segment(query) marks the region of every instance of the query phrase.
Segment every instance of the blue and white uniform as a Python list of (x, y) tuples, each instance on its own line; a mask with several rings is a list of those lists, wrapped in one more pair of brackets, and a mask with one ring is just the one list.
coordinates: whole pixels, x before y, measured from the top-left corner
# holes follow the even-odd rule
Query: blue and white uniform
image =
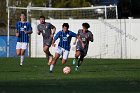
[(73, 32), (68, 30), (69, 31), (65, 32), (62, 30), (60, 31), (55, 35), (54, 40), (56, 41), (59, 37), (60, 39), (57, 49), (56, 48), (56, 53), (60, 54), (61, 56), (63, 53), (63, 59), (65, 59), (65, 61), (68, 57), (70, 49), (70, 45), (72, 37), (76, 37), (77, 35), (77, 34)]
[(29, 35), (24, 32), (24, 31), (28, 31), (26, 32), (31, 31), (32, 31), (32, 28), (30, 23), (26, 21), (27, 22), (22, 23), (24, 22), (18, 21), (16, 24), (16, 30), (18, 31), (19, 35), (17, 38), (17, 42), (16, 49), (26, 49), (28, 45), (29, 39)]

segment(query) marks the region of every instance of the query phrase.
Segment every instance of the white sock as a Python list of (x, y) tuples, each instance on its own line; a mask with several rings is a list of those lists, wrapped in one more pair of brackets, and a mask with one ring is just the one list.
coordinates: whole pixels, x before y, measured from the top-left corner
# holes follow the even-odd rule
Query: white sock
[(51, 64), (50, 67), (50, 71), (52, 71), (54, 67), (55, 66)]
[(21, 55), (20, 60), (21, 63), (25, 62), (24, 61), (24, 55)]

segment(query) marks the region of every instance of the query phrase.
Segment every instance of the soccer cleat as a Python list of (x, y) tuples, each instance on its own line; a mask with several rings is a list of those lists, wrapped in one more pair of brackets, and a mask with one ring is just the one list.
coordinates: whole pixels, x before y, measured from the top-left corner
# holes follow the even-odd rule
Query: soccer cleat
[(52, 71), (49, 71), (49, 73), (52, 73)]
[(60, 59), (62, 62), (62, 57)]
[(75, 65), (76, 61), (77, 60), (73, 59), (73, 65)]
[(20, 62), (20, 66), (24, 65), (23, 64), (23, 62)]
[(78, 71), (79, 69), (79, 67), (77, 65), (75, 68), (75, 71)]

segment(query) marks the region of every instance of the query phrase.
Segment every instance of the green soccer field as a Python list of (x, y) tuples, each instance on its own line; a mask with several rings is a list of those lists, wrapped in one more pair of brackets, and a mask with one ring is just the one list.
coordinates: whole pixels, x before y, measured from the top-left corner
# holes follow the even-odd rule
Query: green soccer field
[[(19, 59), (15, 58), (0, 58), (0, 93), (140, 93), (140, 60), (120, 60), (114, 59), (110, 60), (100, 59), (85, 59), (85, 60), (80, 69), (78, 72), (74, 71), (74, 67), (76, 67), (72, 65), (72, 59), (69, 59), (66, 65), (61, 65), (60, 60), (58, 62), (53, 73), (49, 73), (49, 66), (47, 66), (47, 62), (46, 59), (42, 58), (27, 58), (25, 59), (25, 63), (21, 68), (19, 65)], [(71, 66), (72, 71), (71, 72), (71, 73), (67, 75), (63, 74), (62, 69), (65, 66)]]

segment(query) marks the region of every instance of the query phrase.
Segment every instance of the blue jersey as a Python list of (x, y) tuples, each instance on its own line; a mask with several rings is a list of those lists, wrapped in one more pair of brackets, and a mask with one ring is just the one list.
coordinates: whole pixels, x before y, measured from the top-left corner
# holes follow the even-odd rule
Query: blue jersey
[(66, 50), (70, 51), (70, 47), (71, 39), (72, 37), (76, 37), (77, 35), (77, 34), (71, 31), (64, 32), (63, 30), (61, 31), (60, 31), (55, 35), (54, 40), (56, 41), (59, 37), (60, 39), (58, 46), (59, 46), (65, 49)]
[(18, 31), (19, 35), (18, 39), (17, 37), (17, 42), (27, 42), (28, 44), (29, 40), (29, 35), (27, 34), (25, 34), (24, 30), (27, 31), (32, 31), (32, 28), (30, 23), (28, 22), (24, 22), (24, 23), (20, 21), (19, 20), (16, 24), (16, 30)]

